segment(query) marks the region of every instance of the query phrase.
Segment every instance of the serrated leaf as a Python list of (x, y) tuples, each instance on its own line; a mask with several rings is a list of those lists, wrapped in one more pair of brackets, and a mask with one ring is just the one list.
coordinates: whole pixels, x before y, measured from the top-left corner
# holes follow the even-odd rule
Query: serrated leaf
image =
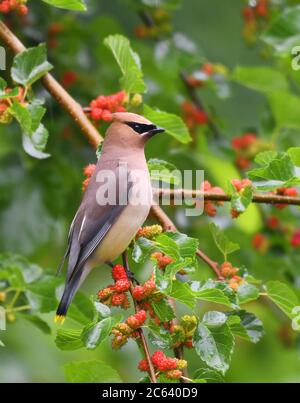
[(169, 303), (165, 300), (159, 300), (161, 301), (154, 302), (153, 301), (151, 305), (156, 315), (162, 322), (166, 322), (171, 321), (174, 317), (175, 315), (173, 310)]
[(0, 100), (6, 99), (12, 97), (17, 96), (19, 92), (19, 90), (17, 87), (13, 89), (9, 92), (4, 91), (7, 89), (7, 85), (6, 81), (2, 78), (0, 76)]
[(167, 295), (180, 302), (190, 307), (190, 308), (194, 308), (196, 300), (188, 284), (180, 282), (176, 280), (172, 282), (167, 291)]
[(258, 288), (251, 284), (246, 283), (244, 284), (243, 284), (238, 287), (237, 294), (238, 300), (240, 304), (244, 304), (254, 300), (258, 299), (260, 294)]
[(288, 90), (289, 86), (286, 77), (282, 73), (278, 71), (273, 68), (264, 66), (238, 66), (234, 71), (232, 77), (233, 80), (247, 87), (264, 93), (268, 93), (274, 91), (283, 91)]
[(15, 82), (25, 86), (31, 85), (52, 69), (53, 66), (47, 61), (46, 47), (44, 43), (39, 45), (25, 50), (14, 57), (13, 65), (11, 70), (11, 74), (12, 78)]
[(193, 258), (195, 255), (199, 245), (199, 240), (195, 238), (189, 237), (188, 235), (178, 232), (168, 232), (167, 235), (170, 238), (177, 244), (180, 256), (184, 258)]
[(104, 43), (112, 52), (120, 68), (123, 75), (120, 81), (121, 87), (128, 93), (142, 93), (146, 91), (146, 86), (143, 80), (143, 74), (141, 70), (139, 59), (138, 55), (131, 49), (129, 40), (125, 37), (121, 35), (117, 34), (118, 35), (112, 35), (105, 38)]
[(72, 319), (78, 323), (82, 325), (86, 325), (91, 322), (94, 318), (94, 306), (91, 300), (83, 293), (79, 291), (80, 292), (77, 292), (69, 308), (68, 313), (68, 317)]
[(227, 256), (232, 253), (240, 249), (240, 248), (239, 244), (233, 242), (229, 240), (229, 239), (225, 234), (216, 224), (212, 223), (210, 223), (210, 230), (211, 232), (216, 245), (221, 252), (224, 256), (225, 260), (227, 260)]
[(120, 322), (120, 318), (114, 317), (110, 317), (103, 319), (98, 322), (94, 322), (87, 325), (83, 330), (81, 337), (81, 339), (88, 350), (92, 350), (99, 346), (100, 343), (107, 339), (113, 327), (119, 322)]
[(293, 46), (298, 45), (300, 37), (299, 31), (300, 17), (300, 6), (298, 5), (292, 7), (286, 7), (282, 9), (277, 18), (276, 18), (271, 21), (271, 24), (261, 37), (261, 39), (269, 45), (273, 47), (275, 51), (281, 54), (285, 54), (290, 55), (290, 52)]
[(64, 371), (67, 382), (74, 383), (121, 383), (122, 380), (116, 370), (109, 366), (103, 362), (98, 360), (93, 360), (91, 361), (83, 361), (71, 362), (64, 365)]
[(61, 350), (66, 351), (70, 351), (79, 349), (84, 347), (84, 345), (81, 339), (81, 335), (82, 331), (79, 329), (74, 330), (72, 329), (58, 329), (55, 341), (56, 346)]
[(270, 281), (265, 285), (268, 296), (287, 316), (292, 319), (295, 317), (292, 313), (293, 309), (297, 306), (299, 306), (299, 302), (298, 298), (294, 292), (285, 284), (278, 281)]
[(274, 159), (269, 159), (269, 162), (264, 166), (260, 168), (256, 168), (248, 171), (248, 176), (252, 181), (257, 181), (256, 185), (259, 186), (261, 181), (264, 187), (267, 183), (267, 185), (272, 187), (272, 181), (274, 187), (284, 186), (296, 177), (295, 168), (293, 164), (289, 155), (285, 153), (281, 153), (276, 155)]
[(48, 4), (59, 8), (76, 11), (86, 11), (86, 9), (87, 9), (84, 1), (82, 0), (41, 0)]
[(167, 183), (178, 185), (179, 185), (180, 181), (177, 168), (172, 164), (163, 160), (153, 158), (153, 159), (148, 160), (148, 162), (147, 162), (150, 175), (152, 181), (161, 181)]
[(143, 237), (141, 237), (136, 241), (135, 240), (134, 244), (132, 252), (132, 259), (137, 263), (141, 263), (145, 261), (148, 258), (155, 248), (155, 246), (153, 242)]
[(235, 335), (253, 343), (257, 343), (262, 337), (264, 333), (263, 324), (260, 319), (259, 319), (252, 313), (244, 311), (235, 311), (230, 314), (228, 321), (231, 330)]
[(46, 276), (39, 280), (28, 285), (25, 292), (26, 296), (28, 299), (33, 310), (40, 311), (38, 312), (45, 313), (54, 311), (57, 307), (56, 289), (59, 283), (59, 279), (54, 277)]
[(23, 132), (29, 133), (31, 132), (32, 122), (31, 115), (29, 110), (27, 107), (16, 101), (14, 101), (10, 107), (9, 110), (10, 112), (18, 122)]
[(193, 337), (193, 345), (197, 353), (200, 357), (207, 365), (224, 374), (228, 370), (234, 347), (234, 338), (227, 323), (217, 327), (207, 325), (199, 322)]
[(165, 129), (166, 133), (170, 135), (180, 142), (184, 144), (188, 143), (192, 140), (189, 132), (185, 124), (182, 119), (178, 116), (173, 114), (158, 110), (156, 110), (145, 104), (143, 112), (144, 116), (156, 125)]

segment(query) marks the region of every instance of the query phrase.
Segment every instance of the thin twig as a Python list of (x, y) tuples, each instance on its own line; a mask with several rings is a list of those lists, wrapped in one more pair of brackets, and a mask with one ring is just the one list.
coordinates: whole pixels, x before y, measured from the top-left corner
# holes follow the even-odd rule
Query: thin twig
[[(180, 76), (183, 82), (192, 101), (197, 108), (202, 110), (206, 113), (206, 110), (202, 101), (197, 93), (196, 89), (190, 85), (188, 79), (187, 80), (187, 75), (183, 70), (180, 74)], [(220, 133), (218, 128), (209, 116), (208, 117), (208, 121), (207, 123), (212, 132), (216, 138), (220, 138)]]
[[(161, 197), (170, 197), (170, 200), (173, 200), (177, 198), (192, 199), (202, 199), (209, 201), (216, 201), (231, 202), (232, 196), (227, 194), (223, 194), (211, 192), (204, 192), (200, 190), (180, 189), (160, 189), (154, 188), (153, 191), (154, 195)], [(267, 194), (263, 194), (255, 193), (252, 198), (252, 202), (260, 204), (268, 204), (275, 205), (280, 204), (289, 205), (293, 205), (300, 206), (300, 197), (294, 197), (278, 195), (269, 193)]]
[[(142, 328), (139, 328), (138, 332), (139, 332), (140, 337), (142, 346), (144, 351), (144, 354), (148, 364), (150, 378), (152, 383), (157, 383), (157, 380), (154, 368), (152, 362), (150, 352), (147, 343), (147, 341)], [(134, 299), (133, 294), (133, 290), (134, 286), (133, 285), (132, 280), (129, 279), (130, 283), (130, 293), (132, 297), (133, 303), (134, 301), (135, 312), (137, 313), (140, 309), (138, 302)], [(127, 273), (131, 271), (130, 270), (128, 260), (128, 255), (126, 250), (122, 255), (123, 259), (123, 263)]]

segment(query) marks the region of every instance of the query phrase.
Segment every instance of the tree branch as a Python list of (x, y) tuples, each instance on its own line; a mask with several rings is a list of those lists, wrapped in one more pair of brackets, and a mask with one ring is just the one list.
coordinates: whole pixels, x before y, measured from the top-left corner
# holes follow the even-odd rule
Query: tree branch
[[(69, 94), (49, 73), (42, 77), (42, 82), (44, 86), (49, 92), (70, 115), (74, 121), (87, 138), (93, 147), (97, 148), (103, 139), (102, 138), (98, 131), (85, 114), (81, 107)], [(26, 49), (22, 42), (18, 39), (2, 21), (0, 21), (0, 38), (11, 50), (15, 54), (22, 52)]]
[[(147, 341), (142, 328), (141, 327), (138, 331), (141, 339), (141, 344), (144, 351), (144, 354), (148, 364), (150, 378), (152, 383), (157, 383), (157, 380), (154, 368), (152, 362), (149, 349), (147, 343)], [(129, 279), (130, 283), (130, 292), (134, 305), (136, 314), (140, 309), (138, 302), (134, 299), (133, 295), (133, 291), (134, 287), (132, 282), (133, 281)], [(130, 271), (128, 260), (128, 255), (126, 250), (123, 254), (123, 263), (127, 273), (131, 272)]]
[[(177, 197), (181, 197), (187, 199), (198, 198), (203, 198), (208, 201), (217, 201), (230, 202), (232, 198), (231, 195), (211, 192), (204, 192), (200, 190), (180, 189), (160, 189), (154, 188), (153, 193), (159, 197), (170, 197), (170, 200), (173, 200)], [(263, 194), (255, 193), (252, 198), (252, 202), (262, 204), (269, 204), (274, 205), (278, 204), (293, 205), (300, 206), (300, 197), (294, 197), (278, 195), (269, 193), (267, 194)]]

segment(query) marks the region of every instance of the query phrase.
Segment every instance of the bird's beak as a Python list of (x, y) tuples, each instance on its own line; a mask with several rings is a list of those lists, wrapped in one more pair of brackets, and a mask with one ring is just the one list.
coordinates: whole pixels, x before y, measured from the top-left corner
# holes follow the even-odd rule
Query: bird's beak
[(156, 128), (149, 131), (146, 135), (147, 138), (150, 138), (157, 134), (164, 132), (165, 132), (165, 129), (164, 129), (160, 127), (156, 127)]

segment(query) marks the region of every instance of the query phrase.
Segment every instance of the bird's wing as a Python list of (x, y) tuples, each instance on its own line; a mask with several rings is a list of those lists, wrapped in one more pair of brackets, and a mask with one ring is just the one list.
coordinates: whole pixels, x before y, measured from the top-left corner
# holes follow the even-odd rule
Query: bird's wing
[[(74, 275), (82, 270), (86, 262), (99, 245), (116, 220), (127, 205), (128, 201), (128, 196), (132, 183), (127, 172), (125, 178), (119, 170), (116, 170), (116, 184), (116, 202), (114, 205), (108, 204), (102, 205), (97, 202), (96, 197), (96, 191), (100, 186), (93, 187), (88, 186), (85, 196), (72, 225), (70, 230), (69, 241), (67, 252), (69, 256), (69, 260), (67, 278), (68, 282)], [(126, 195), (125, 203), (119, 205), (120, 195), (121, 191), (123, 199), (125, 191)], [(93, 177), (95, 183), (96, 179)]]

